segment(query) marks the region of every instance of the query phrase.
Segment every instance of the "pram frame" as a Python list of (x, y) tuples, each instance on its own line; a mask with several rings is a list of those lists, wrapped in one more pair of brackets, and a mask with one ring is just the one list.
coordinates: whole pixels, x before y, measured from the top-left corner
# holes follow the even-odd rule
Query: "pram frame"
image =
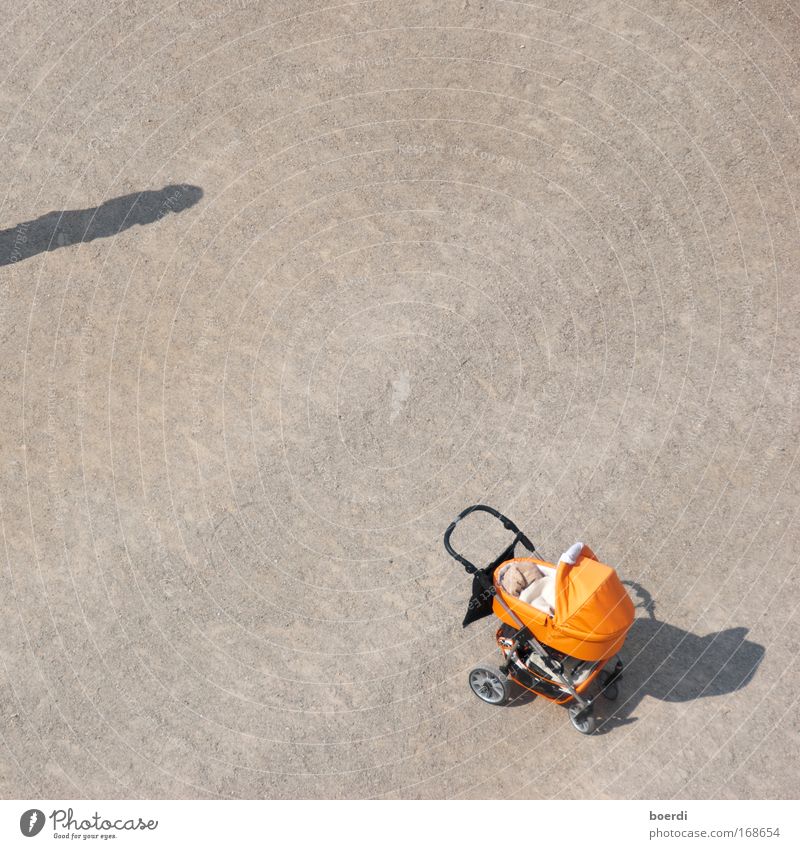
[[(527, 666), (519, 654), (520, 645), (526, 642), (529, 649), (535, 651), (546, 666), (547, 670), (560, 685), (565, 696), (569, 696), (578, 708), (574, 717), (579, 720), (590, 712), (595, 701), (618, 680), (622, 672), (622, 663), (618, 660), (611, 674), (606, 676), (600, 691), (592, 697), (587, 698), (579, 692), (575, 680), (550, 648), (537, 639), (505, 602), (500, 593), (496, 593), (493, 581), (487, 571), (493, 575), (494, 571), (501, 563), (514, 557), (516, 547), (519, 543), (531, 553), (536, 551), (535, 546), (513, 521), (492, 507), (482, 504), (477, 504), (464, 509), (449, 525), (444, 535), (444, 546), (449, 555), (462, 565), (467, 573), (474, 576), (486, 593), (491, 594), (519, 627), (505, 656), (505, 662), (499, 670), (524, 688), (533, 692), (537, 691), (518, 680), (511, 671), (512, 663), (516, 660)], [(459, 522), (474, 512), (485, 512), (498, 519), (506, 529), (514, 533), (514, 539), (501, 555), (493, 560), (485, 569), (480, 569), (453, 548), (451, 541), (452, 534)], [(591, 674), (593, 678), (605, 664), (601, 662), (600, 669)]]

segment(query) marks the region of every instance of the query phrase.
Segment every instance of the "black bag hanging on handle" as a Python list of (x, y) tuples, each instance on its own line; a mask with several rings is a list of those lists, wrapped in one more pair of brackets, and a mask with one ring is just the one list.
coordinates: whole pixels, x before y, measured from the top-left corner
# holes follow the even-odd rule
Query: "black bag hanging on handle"
[(494, 572), (503, 563), (513, 558), (517, 540), (515, 539), (509, 547), (490, 564), (486, 567), (475, 571), (473, 576), (472, 591), (468, 604), (467, 611), (461, 626), (465, 627), (473, 622), (492, 614), (492, 603), (496, 593), (494, 585)]
[[(464, 627), (492, 613), (492, 603), (495, 595), (494, 580), (494, 573), (497, 567), (514, 556), (516, 546), (519, 542), (532, 554), (535, 550), (534, 545), (522, 531), (509, 519), (494, 508), (482, 504), (478, 504), (464, 509), (448, 527), (444, 535), (444, 546), (447, 552), (464, 567), (466, 572), (473, 575), (472, 591), (467, 610), (462, 625)], [(500, 520), (505, 528), (515, 534), (514, 539), (506, 549), (486, 567), (479, 569), (454, 549), (451, 543), (451, 537), (458, 523), (467, 516), (477, 511), (486, 512)]]

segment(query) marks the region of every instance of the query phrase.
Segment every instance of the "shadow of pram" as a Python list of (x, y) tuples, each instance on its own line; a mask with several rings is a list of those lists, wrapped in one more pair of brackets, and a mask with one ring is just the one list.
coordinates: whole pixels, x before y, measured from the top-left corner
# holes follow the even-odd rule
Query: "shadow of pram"
[(655, 603), (649, 593), (636, 582), (624, 581), (640, 598), (639, 606), (647, 615), (637, 617), (629, 633), (622, 654), (625, 665), (624, 675), (619, 684), (619, 699), (613, 703), (601, 698), (597, 704), (600, 733), (637, 721), (633, 713), (646, 695), (667, 702), (686, 702), (707, 697), (729, 694), (748, 686), (765, 654), (764, 647), (746, 639), (748, 628), (736, 627), (701, 636), (658, 620), (655, 614)]

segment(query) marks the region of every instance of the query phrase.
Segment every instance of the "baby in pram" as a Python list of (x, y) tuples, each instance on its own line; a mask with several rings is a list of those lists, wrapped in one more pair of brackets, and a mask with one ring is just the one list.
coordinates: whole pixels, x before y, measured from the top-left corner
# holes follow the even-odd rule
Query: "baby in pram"
[[(517, 597), (523, 602), (553, 617), (555, 610), (555, 581), (557, 568), (528, 558), (512, 560), (504, 566), (499, 574), (499, 581), (506, 592)], [(559, 562), (574, 565), (582, 555), (594, 557), (590, 550), (581, 542), (577, 542), (561, 555)]]

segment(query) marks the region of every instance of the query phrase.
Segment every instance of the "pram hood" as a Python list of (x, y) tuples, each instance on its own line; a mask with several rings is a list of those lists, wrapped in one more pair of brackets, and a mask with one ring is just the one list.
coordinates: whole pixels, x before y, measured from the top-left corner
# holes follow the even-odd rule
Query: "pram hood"
[(625, 636), (634, 621), (634, 605), (613, 568), (587, 557), (582, 557), (574, 565), (560, 561), (556, 575), (556, 601), (553, 625), (563, 634), (585, 641), (596, 643), (612, 643)]

